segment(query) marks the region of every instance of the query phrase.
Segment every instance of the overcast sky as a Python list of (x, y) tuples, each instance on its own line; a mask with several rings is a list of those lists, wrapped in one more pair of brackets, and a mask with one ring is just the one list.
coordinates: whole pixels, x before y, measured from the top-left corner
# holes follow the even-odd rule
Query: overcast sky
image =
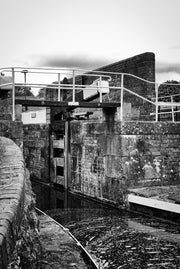
[(30, 66), (75, 67), (89, 69), (95, 68), (133, 56), (145, 52), (154, 52), (156, 56), (156, 66), (157, 80), (175, 79), (180, 81), (180, 37), (179, 33), (180, 19), (180, 0), (0, 0), (1, 13), (0, 18), (0, 33), (1, 37), (0, 42), (0, 67), (11, 66)]

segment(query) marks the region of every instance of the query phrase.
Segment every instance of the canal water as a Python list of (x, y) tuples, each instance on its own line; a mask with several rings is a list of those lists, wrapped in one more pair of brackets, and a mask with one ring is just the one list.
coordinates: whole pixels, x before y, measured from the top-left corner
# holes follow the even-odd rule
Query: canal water
[(74, 235), (89, 252), (99, 265), (99, 268), (120, 269), (139, 269), (143, 268), (154, 269), (173, 268), (180, 269), (180, 228), (177, 224), (172, 224), (148, 217), (142, 216), (132, 213), (127, 213), (83, 198), (71, 194), (64, 193), (64, 190), (46, 187), (41, 185), (33, 184), (34, 191), (37, 195), (37, 206), (48, 213), (50, 216), (63, 225), (69, 228), (70, 232)]

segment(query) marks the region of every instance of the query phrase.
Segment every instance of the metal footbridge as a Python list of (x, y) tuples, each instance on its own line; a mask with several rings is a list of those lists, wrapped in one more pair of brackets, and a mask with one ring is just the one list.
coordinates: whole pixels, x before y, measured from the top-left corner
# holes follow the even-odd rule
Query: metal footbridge
[[(180, 84), (161, 83), (149, 81), (131, 74), (99, 71), (100, 70), (94, 71), (75, 69), (57, 68), (38, 68), (10, 67), (6, 68), (0, 68), (0, 91), (9, 91), (9, 96), (12, 100), (12, 120), (15, 121), (15, 105), (18, 104), (25, 106), (41, 107), (42, 106), (46, 107), (79, 108), (115, 108), (119, 107), (119, 118), (122, 122), (124, 119), (124, 114), (125, 104), (129, 103), (133, 106), (137, 101), (140, 107), (146, 106), (151, 107), (148, 111), (150, 119), (152, 120), (158, 121), (161, 115), (170, 114), (172, 121), (175, 121), (175, 115), (180, 112), (180, 102), (176, 100), (180, 94), (169, 91), (166, 95), (162, 96), (159, 90), (162, 84), (169, 88), (175, 87), (180, 91)], [(24, 94), (18, 94), (18, 90), (22, 93), (22, 91), (26, 92), (27, 88), (40, 93), (36, 97), (26, 96)]]

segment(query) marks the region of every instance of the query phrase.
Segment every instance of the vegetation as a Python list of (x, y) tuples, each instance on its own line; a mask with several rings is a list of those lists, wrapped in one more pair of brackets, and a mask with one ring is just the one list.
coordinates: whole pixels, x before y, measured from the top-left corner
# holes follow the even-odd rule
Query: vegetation
[[(169, 96), (176, 95), (173, 97), (173, 101), (175, 102), (179, 102), (180, 100), (180, 86), (180, 82), (173, 80), (168, 80), (165, 82), (163, 82), (167, 84), (162, 84), (159, 86), (158, 93), (159, 97), (166, 97), (161, 100), (163, 101), (171, 101), (171, 97)], [(167, 85), (169, 84), (179, 84), (179, 85)]]
[(34, 96), (33, 92), (32, 92), (30, 87), (16, 87), (15, 90), (15, 95), (18, 96)]
[(34, 192), (33, 194), (32, 190), (31, 185), (29, 177), (29, 173), (26, 169), (27, 176), (25, 184), (25, 196), (24, 213), (20, 228), (17, 234), (17, 239), (14, 251), (12, 253), (7, 269), (41, 269), (42, 248), (40, 240), (39, 231), (39, 221), (35, 211), (35, 205), (36, 205)]
[[(46, 97), (47, 101), (48, 99), (52, 100), (56, 98), (57, 98), (58, 94), (58, 92), (57, 88), (53, 88), (50, 86), (48, 84), (46, 88), (42, 88), (40, 89), (38, 94), (37, 96), (38, 98), (42, 98)], [(62, 100), (65, 101), (69, 93), (69, 90), (67, 89), (61, 89)], [(61, 82), (61, 84), (69, 84), (69, 82), (67, 78), (65, 76), (64, 78)], [(53, 84), (58, 84), (57, 80), (56, 82), (51, 83)]]

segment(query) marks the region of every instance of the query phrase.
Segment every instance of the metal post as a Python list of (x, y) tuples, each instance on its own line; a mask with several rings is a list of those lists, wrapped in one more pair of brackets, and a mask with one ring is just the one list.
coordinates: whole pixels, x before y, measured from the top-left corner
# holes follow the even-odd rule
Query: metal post
[(58, 101), (61, 101), (61, 95), (60, 82), (60, 73), (58, 73)]
[(175, 121), (174, 116), (174, 111), (173, 100), (173, 96), (171, 96), (171, 101), (172, 105), (171, 110), (172, 108), (172, 121), (174, 122)]
[(26, 84), (27, 79), (26, 81), (26, 75), (28, 72), (28, 70), (23, 70), (20, 72), (24, 74), (24, 82), (25, 86)]
[[(26, 76), (27, 72), (28, 74), (28, 70), (23, 70), (20, 72), (24, 74), (24, 93), (25, 95), (26, 85), (26, 81), (27, 83)], [(25, 96), (25, 100), (27, 98), (26, 94)]]
[(120, 115), (120, 120), (123, 121), (123, 102), (124, 88), (124, 74), (121, 74), (121, 100)]
[(155, 93), (156, 97), (155, 104), (156, 108), (154, 109), (156, 109), (155, 116), (155, 121), (158, 122), (158, 87), (159, 87), (158, 83), (155, 83)]
[(67, 105), (74, 106), (78, 106), (79, 104), (80, 103), (75, 101), (75, 97), (76, 91), (75, 93), (76, 88), (75, 81), (75, 70), (73, 70), (73, 79), (72, 94), (72, 101), (67, 103), (69, 104)]
[(99, 90), (100, 98), (100, 103), (102, 103), (102, 87), (101, 89), (102, 81), (102, 76), (100, 76), (99, 81), (99, 88), (98, 86)]
[(75, 103), (75, 70), (73, 70), (73, 97), (72, 102)]
[(26, 77), (27, 72), (24, 72), (24, 82), (26, 85), (26, 80), (27, 82)]
[(15, 72), (13, 67), (12, 70), (12, 121), (15, 121)]

